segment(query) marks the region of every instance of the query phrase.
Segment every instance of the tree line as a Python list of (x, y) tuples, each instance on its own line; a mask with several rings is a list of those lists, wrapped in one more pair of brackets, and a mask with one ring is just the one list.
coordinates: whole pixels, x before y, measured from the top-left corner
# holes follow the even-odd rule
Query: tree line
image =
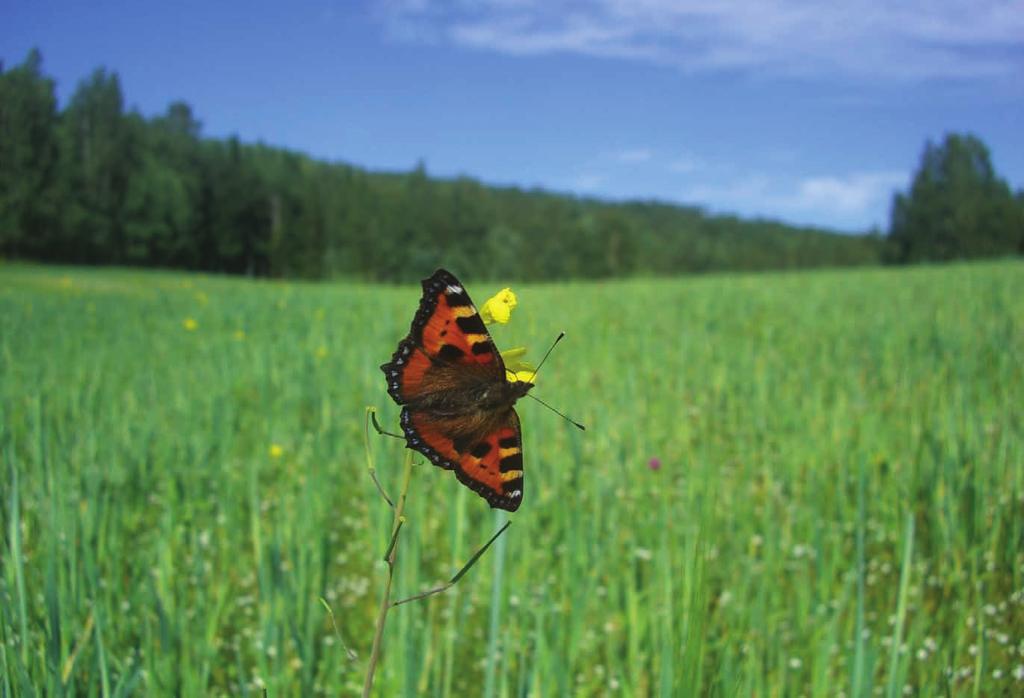
[(941, 143), (926, 142), (917, 171), (908, 192), (894, 194), (889, 234), (884, 254), (887, 261), (902, 263), (988, 257), (1024, 254), (1024, 190), (1013, 193), (1007, 182), (995, 173), (989, 150), (981, 140), (970, 134), (948, 134)]
[(263, 276), (317, 278), (346, 276), (378, 281), (418, 280), (442, 263), (476, 278), (527, 280), (870, 264), (887, 257), (901, 262), (922, 258), (917, 247), (909, 230), (928, 217), (917, 211), (915, 194), (896, 202), (900, 223), (887, 240), (878, 235), (850, 236), (769, 221), (708, 214), (699, 208), (644, 201), (616, 203), (537, 190), (488, 186), (470, 178), (431, 178), (422, 164), (405, 173), (374, 172), (343, 163), (329, 163), (280, 148), (201, 136), (201, 125), (186, 102), (173, 102), (163, 115), (147, 118), (127, 108), (117, 74), (100, 68), (79, 84), (64, 109), (58, 109), (54, 81), (43, 73), (41, 54), (33, 50), (21, 64), (0, 72), (0, 253), (6, 257), (70, 263), (154, 266)]

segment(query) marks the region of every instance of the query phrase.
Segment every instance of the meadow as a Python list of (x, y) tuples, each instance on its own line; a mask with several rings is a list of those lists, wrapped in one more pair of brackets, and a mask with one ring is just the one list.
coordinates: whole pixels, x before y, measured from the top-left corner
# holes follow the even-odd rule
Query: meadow
[[(413, 595), (448, 579), (507, 518), (513, 525), (447, 593), (391, 609), (374, 691), (379, 696), (999, 696), (1024, 692), (1024, 263), (1007, 261), (954, 266), (758, 274), (515, 286), (520, 302), (510, 324), (492, 329), (499, 349), (525, 345), (536, 360), (561, 329), (568, 333), (540, 374), (535, 394), (588, 425), (582, 433), (529, 399), (520, 401), (526, 473), (524, 503), (515, 515), (495, 512), (448, 473), (416, 459), (397, 553), (394, 598)], [(379, 369), (407, 330), (419, 298), (419, 287), (267, 282), (162, 272), (0, 265), (0, 695), (294, 696), (360, 693), (383, 584), (392, 513), (367, 472), (369, 455), (386, 492), (398, 492), (403, 444), (365, 431), (368, 405), (393, 429), (398, 416)], [(478, 305), (501, 287), (468, 283)]]

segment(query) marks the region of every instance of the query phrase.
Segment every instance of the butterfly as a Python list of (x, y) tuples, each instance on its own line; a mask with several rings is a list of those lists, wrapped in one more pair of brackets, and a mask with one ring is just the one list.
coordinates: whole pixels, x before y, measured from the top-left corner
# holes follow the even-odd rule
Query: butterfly
[(408, 335), (400, 342), (390, 361), (382, 365), (390, 395), (402, 408), (400, 420), (407, 447), (420, 452), (438, 467), (454, 471), (459, 481), (483, 497), (493, 507), (515, 512), (523, 497), (523, 466), (520, 422), (513, 404), (533, 387), (533, 383), (507, 380), (504, 363), (474, 304), (456, 276), (441, 268), (422, 282), (423, 294)]

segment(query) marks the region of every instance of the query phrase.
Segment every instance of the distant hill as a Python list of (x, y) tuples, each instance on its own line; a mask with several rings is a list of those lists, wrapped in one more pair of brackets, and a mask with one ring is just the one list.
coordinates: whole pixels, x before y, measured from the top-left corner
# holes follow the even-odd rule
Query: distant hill
[(64, 110), (58, 110), (53, 81), (42, 73), (42, 57), (35, 51), (21, 64), (0, 74), (0, 252), (7, 257), (78, 263), (154, 266), (284, 277), (320, 278), (346, 276), (385, 281), (415, 281), (442, 264), (472, 278), (549, 279), (871, 264), (879, 262), (882, 246), (878, 235), (852, 236), (764, 220), (747, 220), (654, 201), (610, 202), (539, 190), (489, 186), (471, 178), (431, 178), (422, 164), (407, 173), (381, 173), (342, 163), (330, 163), (268, 145), (201, 137), (201, 126), (186, 103), (175, 102), (162, 117), (146, 118), (125, 108), (118, 75), (100, 68), (80, 84)]

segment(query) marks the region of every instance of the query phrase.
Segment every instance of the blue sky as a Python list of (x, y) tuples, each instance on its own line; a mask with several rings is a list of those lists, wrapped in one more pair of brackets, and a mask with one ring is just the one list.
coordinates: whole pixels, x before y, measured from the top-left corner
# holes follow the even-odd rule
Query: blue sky
[(911, 1), (822, 3), (787, 0), (605, 0), (599, 3), (552, 0), (369, 0), (365, 2), (62, 2), (3, 0), (0, 55), (5, 65), (18, 64), (33, 45), (43, 51), (45, 72), (56, 78), (61, 104), (93, 69), (103, 65), (119, 73), (128, 104), (147, 115), (160, 114), (173, 99), (188, 101), (210, 136), (237, 135), (379, 170), (407, 170), (421, 159), (434, 176), (465, 174), (490, 182), (616, 198), (654, 198), (727, 212), (856, 231), (887, 224), (891, 193), (908, 184), (926, 139), (938, 140), (948, 131), (972, 131), (990, 146), (997, 171), (1016, 189), (1024, 186), (1024, 0)]

